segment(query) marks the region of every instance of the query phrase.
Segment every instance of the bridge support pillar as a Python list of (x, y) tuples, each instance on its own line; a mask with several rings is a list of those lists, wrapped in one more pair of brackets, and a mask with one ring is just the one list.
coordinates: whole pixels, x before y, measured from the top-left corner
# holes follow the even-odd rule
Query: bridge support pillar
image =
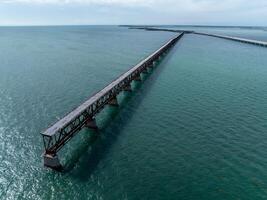
[(142, 73), (147, 74), (148, 73), (148, 69), (146, 67), (142, 72)]
[(115, 106), (119, 106), (117, 99), (117, 97), (115, 97), (109, 101), (109, 105)]
[(133, 79), (136, 81), (141, 81), (141, 77), (140, 74)]
[(57, 170), (58, 170), (62, 169), (62, 165), (61, 165), (58, 157), (55, 153), (55, 155), (48, 154), (44, 154), (43, 156), (44, 162), (44, 166)]
[(128, 85), (122, 90), (130, 92), (132, 91), (131, 86), (130, 84)]
[(152, 69), (154, 67), (153, 62), (152, 62), (148, 64), (148, 68)]
[(86, 122), (85, 127), (93, 129), (98, 129), (96, 122), (96, 119), (91, 117), (87, 119)]

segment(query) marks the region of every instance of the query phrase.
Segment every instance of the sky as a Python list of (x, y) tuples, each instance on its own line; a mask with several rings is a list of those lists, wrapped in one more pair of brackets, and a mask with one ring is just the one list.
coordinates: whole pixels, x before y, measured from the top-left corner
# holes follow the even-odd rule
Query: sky
[(25, 25), (117, 25), (121, 24), (144, 25), (209, 25), (225, 25), (256, 26), (267, 26), (267, 0), (0, 0), (0, 26)]

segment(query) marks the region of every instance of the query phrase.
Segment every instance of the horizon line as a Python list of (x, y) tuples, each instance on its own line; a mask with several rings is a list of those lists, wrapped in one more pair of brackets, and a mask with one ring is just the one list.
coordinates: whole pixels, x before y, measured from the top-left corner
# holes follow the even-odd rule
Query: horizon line
[(198, 27), (223, 27), (225, 28), (230, 27), (228, 28), (235, 27), (267, 27), (267, 25), (214, 25), (196, 24), (188, 24), (184, 25), (180, 24), (19, 24), (1, 25), (0, 23), (0, 27), (36, 27), (55, 26), (143, 26), (141, 27), (148, 26), (179, 26)]

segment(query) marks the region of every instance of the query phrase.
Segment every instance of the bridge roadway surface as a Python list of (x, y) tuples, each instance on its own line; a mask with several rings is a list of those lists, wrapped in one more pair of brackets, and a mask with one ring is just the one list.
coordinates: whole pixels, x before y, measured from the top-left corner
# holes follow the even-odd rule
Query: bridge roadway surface
[(86, 101), (47, 129), (40, 134), (43, 136), (45, 150), (44, 155), (44, 165), (53, 168), (57, 168), (60, 164), (56, 154), (65, 144), (69, 140), (80, 130), (89, 123), (95, 123), (94, 117), (106, 104), (110, 104), (111, 100), (116, 102), (116, 97), (121, 91), (125, 91), (126, 88), (131, 89), (130, 83), (134, 80), (140, 80), (140, 74), (145, 72), (148, 68), (153, 66), (153, 62), (158, 60), (160, 56), (161, 56), (165, 53), (182, 37), (184, 33), (179, 33), (178, 35), (171, 39), (165, 44), (160, 48), (143, 60), (123, 74), (104, 88), (92, 96)]

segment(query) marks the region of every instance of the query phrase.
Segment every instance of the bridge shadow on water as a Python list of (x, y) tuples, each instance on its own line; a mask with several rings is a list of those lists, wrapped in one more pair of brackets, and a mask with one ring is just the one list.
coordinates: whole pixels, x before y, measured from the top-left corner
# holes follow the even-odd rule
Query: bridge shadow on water
[[(105, 158), (110, 149), (116, 142), (119, 136), (123, 130), (125, 126), (131, 119), (135, 111), (134, 109), (127, 110), (127, 112), (123, 111), (123, 110), (126, 105), (131, 99), (136, 94), (128, 94), (123, 96), (123, 102), (121, 102), (119, 108), (113, 107), (106, 108), (105, 112), (102, 117), (101, 122), (99, 129), (95, 131), (87, 129), (85, 131), (88, 135), (86, 142), (80, 145), (71, 153), (72, 157), (68, 161), (64, 169), (63, 173), (67, 173), (71, 172), (70, 175), (74, 178), (76, 178), (82, 181), (87, 181), (96, 169), (97, 169), (99, 162)], [(139, 85), (135, 88), (140, 87)]]
[[(130, 121), (140, 104), (149, 92), (150, 89), (153, 85), (157, 78), (157, 76), (163, 68), (163, 64), (169, 59), (167, 58), (161, 58), (156, 64), (156, 66), (151, 70), (149, 70), (148, 74), (142, 76), (143, 82), (135, 82), (132, 86), (134, 92), (123, 92), (119, 96), (119, 107), (113, 107), (109, 106), (102, 111), (96, 119), (99, 127), (99, 129), (95, 131), (89, 130), (90, 129), (85, 130), (86, 136), (82, 144), (78, 144), (80, 145), (71, 153), (71, 158), (67, 161), (63, 171), (63, 173), (67, 173), (72, 177), (80, 180), (81, 181), (87, 181), (91, 176), (97, 168), (101, 160), (105, 158), (108, 153), (110, 149), (116, 142), (119, 136), (129, 121)], [(168, 55), (163, 57), (169, 57)]]

